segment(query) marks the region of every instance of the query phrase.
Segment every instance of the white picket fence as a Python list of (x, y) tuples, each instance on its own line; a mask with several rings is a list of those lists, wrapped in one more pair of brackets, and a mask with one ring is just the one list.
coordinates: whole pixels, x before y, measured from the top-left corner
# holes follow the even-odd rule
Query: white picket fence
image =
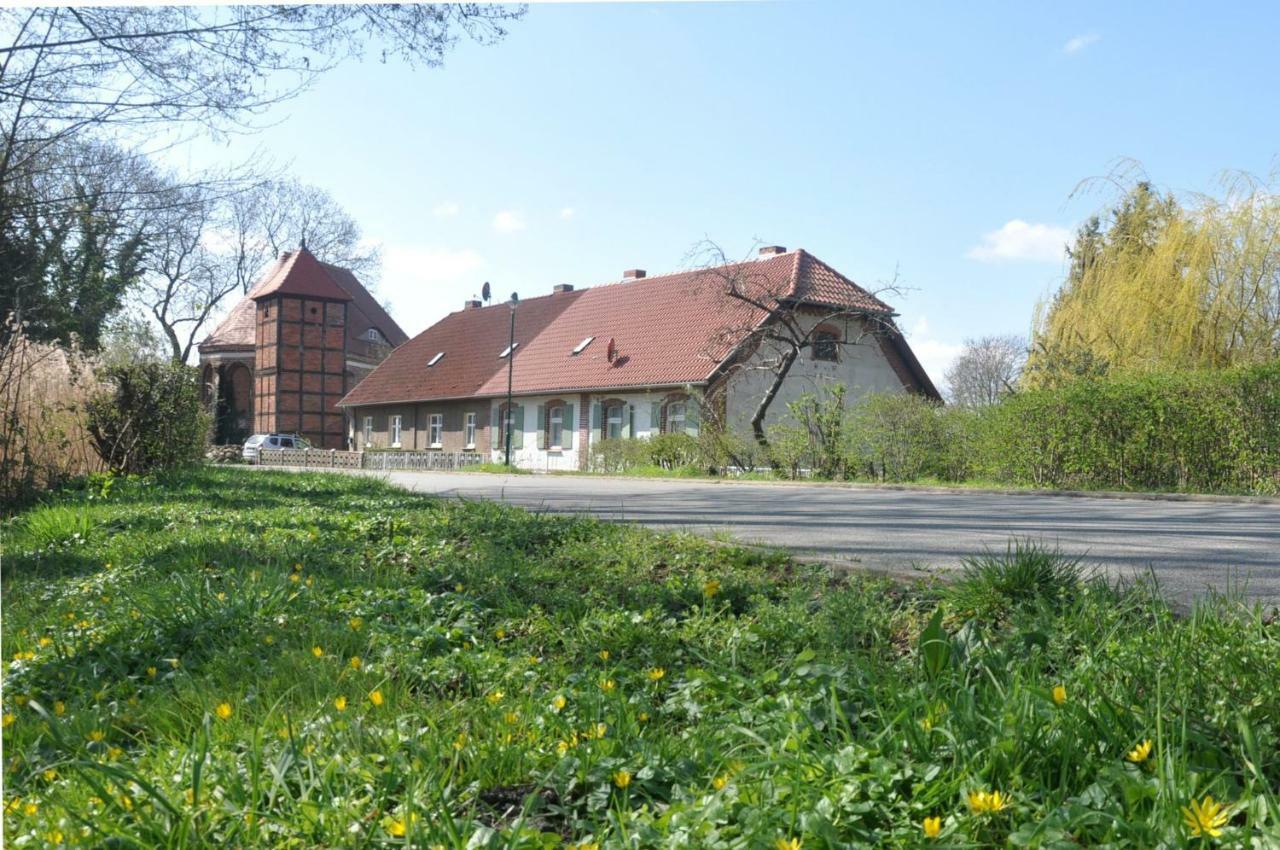
[(361, 452), (315, 449), (260, 449), (258, 453), (258, 464), (265, 466), (281, 466), (315, 468), (345, 468), (381, 470), (455, 470), (481, 463), (485, 460), (481, 454), (472, 452), (382, 451), (376, 452)]

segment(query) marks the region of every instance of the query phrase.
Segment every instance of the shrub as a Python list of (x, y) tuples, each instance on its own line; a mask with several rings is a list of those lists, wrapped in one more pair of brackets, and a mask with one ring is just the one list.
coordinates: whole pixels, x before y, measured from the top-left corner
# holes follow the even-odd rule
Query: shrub
[(947, 465), (948, 448), (939, 415), (940, 405), (921, 396), (907, 393), (873, 393), (866, 396), (853, 408), (850, 425), (852, 450), (850, 466), (871, 478), (890, 481), (911, 481), (930, 475), (938, 475)]
[(595, 472), (612, 473), (641, 470), (646, 467), (654, 467), (660, 470), (673, 470), (685, 468), (709, 469), (717, 465), (707, 457), (707, 453), (698, 438), (684, 434), (661, 434), (650, 437), (604, 440), (591, 447), (590, 469)]
[(1037, 543), (1014, 540), (1003, 554), (989, 552), (982, 556), (964, 559), (961, 577), (944, 593), (953, 608), (967, 618), (991, 621), (1002, 619), (1013, 609), (1046, 606), (1051, 609), (1059, 609), (1075, 599), (1085, 579), (1079, 560)]
[(201, 403), (198, 373), (190, 367), (165, 363), (143, 362), (109, 367), (103, 371), (103, 379), (111, 388), (92, 397), (88, 402), (89, 428), (100, 456), (110, 469), (120, 472), (143, 473), (195, 463), (202, 457), (211, 422)]

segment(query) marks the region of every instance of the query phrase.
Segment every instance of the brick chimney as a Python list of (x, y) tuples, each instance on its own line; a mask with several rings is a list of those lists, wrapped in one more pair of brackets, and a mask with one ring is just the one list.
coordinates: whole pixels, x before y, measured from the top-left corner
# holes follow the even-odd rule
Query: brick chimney
[(622, 280), (634, 280), (646, 277), (646, 271), (643, 269), (628, 269), (623, 272)]
[(471, 299), (464, 301), (464, 310), (468, 310), (479, 309), (482, 305), (480, 300), (476, 299)]
[(553, 287), (553, 293), (565, 293), (574, 291), (574, 286), (570, 284), (558, 284)]
[(786, 253), (786, 249), (784, 246), (776, 245), (772, 245), (770, 246), (764, 246), (759, 248), (758, 253), (760, 257), (767, 257), (780, 255)]

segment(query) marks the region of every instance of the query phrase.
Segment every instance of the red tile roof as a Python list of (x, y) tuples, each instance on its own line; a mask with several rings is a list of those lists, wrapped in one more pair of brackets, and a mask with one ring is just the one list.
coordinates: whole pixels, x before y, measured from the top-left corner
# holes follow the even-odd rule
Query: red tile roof
[(350, 295), (344, 291), (311, 252), (304, 247), (296, 251), (284, 254), (261, 285), (255, 286), (254, 291), (250, 296), (256, 300), (274, 295), (291, 295), (345, 301), (352, 300)]
[[(748, 330), (764, 318), (766, 313), (724, 293), (729, 280), (765, 303), (774, 298), (800, 300), (891, 315), (890, 307), (805, 251), (796, 251), (723, 267), (633, 280), (521, 301), (518, 308), (516, 338), (521, 344), (514, 356), (514, 393), (525, 395), (577, 391), (673, 386), (705, 383)], [(454, 312), (397, 350), (340, 402), (347, 406), (506, 394), (507, 361), (497, 356), (507, 346), (509, 309), (503, 305)], [(571, 352), (587, 337), (595, 337), (580, 354)], [(445, 355), (434, 368), (425, 366), (439, 351)], [(611, 339), (617, 354), (611, 362), (607, 355)]]
[[(343, 300), (351, 302), (348, 308), (347, 337), (353, 340), (361, 339), (370, 327), (376, 327), (393, 347), (407, 342), (408, 336), (386, 312), (373, 296), (348, 269), (318, 261), (306, 250), (306, 259), (298, 260), (304, 249), (297, 252), (284, 252), (242, 300), (235, 305), (227, 316), (199, 345), (199, 351), (208, 352), (241, 349), (252, 349), (255, 343), (256, 299), (272, 292), (338, 298), (332, 295), (318, 295), (314, 292), (297, 292), (292, 290), (317, 287), (319, 291), (333, 292), (324, 282), (325, 278), (341, 292)], [(294, 282), (284, 281), (291, 274), (307, 278)]]

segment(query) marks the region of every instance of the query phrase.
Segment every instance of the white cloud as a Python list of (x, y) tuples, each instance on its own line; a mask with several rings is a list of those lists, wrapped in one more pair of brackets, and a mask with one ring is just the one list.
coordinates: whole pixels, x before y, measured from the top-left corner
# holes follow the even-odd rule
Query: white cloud
[(1059, 262), (1064, 258), (1066, 245), (1072, 240), (1072, 232), (1064, 227), (1039, 223), (1030, 223), (1020, 219), (1012, 219), (997, 230), (984, 234), (981, 243), (967, 253), (968, 258), (986, 262), (1016, 261)]
[(432, 211), (433, 215), (438, 218), (448, 218), (457, 216), (460, 211), (460, 206), (455, 202), (447, 201), (437, 204)]
[(1069, 56), (1077, 53), (1096, 43), (1101, 40), (1101, 35), (1097, 33), (1088, 33), (1076, 36), (1067, 41), (1061, 51)]
[(383, 248), (382, 272), (378, 295), (391, 303), (393, 317), (411, 337), (449, 313), (461, 309), (463, 300), (479, 296), (483, 279), (480, 272), (487, 263), (475, 250), (411, 244), (386, 244)]
[(962, 353), (964, 346), (960, 344), (949, 343), (936, 338), (931, 334), (927, 318), (922, 316), (912, 327), (908, 335), (908, 341), (912, 350), (939, 391), (944, 393), (945, 375), (947, 370)]
[(513, 210), (504, 210), (497, 213), (494, 217), (492, 224), (494, 230), (500, 233), (511, 233), (520, 231), (525, 229), (525, 223), (522, 214)]
[(559, 217), (563, 220), (568, 220), (573, 218), (575, 214), (574, 208), (570, 207), (565, 207), (559, 211)]

